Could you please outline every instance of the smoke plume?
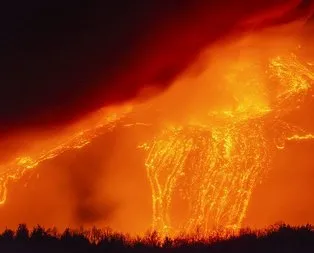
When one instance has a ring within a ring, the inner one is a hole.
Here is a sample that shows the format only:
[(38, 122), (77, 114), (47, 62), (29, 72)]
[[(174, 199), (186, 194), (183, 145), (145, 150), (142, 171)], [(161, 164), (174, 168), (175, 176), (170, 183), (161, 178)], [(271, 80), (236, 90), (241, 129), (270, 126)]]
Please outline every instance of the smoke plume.
[(63, 125), (82, 117), (87, 113), (107, 104), (117, 103), (146, 94), (143, 90), (153, 87), (155, 91), (159, 92), (167, 88), (173, 79), (185, 69), (205, 47), (218, 40), (247, 31), (273, 25), (280, 24), (307, 17), (311, 14), (313, 0), (270, 0), (180, 1), (141, 1), (127, 3), (118, 1), (47, 1), (43, 2), (34, 0), (26, 2), (17, 0), (6, 4), (1, 9), (1, 16), (0, 69), (0, 80), (2, 87), (0, 98), (0, 123), (2, 135), (11, 132), (27, 128), (42, 128)]

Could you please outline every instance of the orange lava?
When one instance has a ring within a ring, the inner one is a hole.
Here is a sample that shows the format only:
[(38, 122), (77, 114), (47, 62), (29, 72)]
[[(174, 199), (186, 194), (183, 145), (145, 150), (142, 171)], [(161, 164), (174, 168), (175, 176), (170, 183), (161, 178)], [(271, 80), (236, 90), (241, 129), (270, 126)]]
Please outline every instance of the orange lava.
[[(238, 231), (242, 226), (255, 187), (260, 184), (271, 167), (271, 162), (276, 150), (284, 148), (287, 141), (314, 140), (314, 135), (299, 127), (286, 121), (285, 117), (301, 107), (311, 91), (314, 80), (314, 72), (311, 65), (298, 56), (298, 42), (288, 39), (284, 43), (279, 39), (286, 38), (281, 34), (276, 36), (272, 30), (265, 33), (249, 36), (233, 42), (218, 44), (202, 54), (196, 63), (174, 82), (166, 92), (140, 105), (103, 109), (47, 141), (40, 140), (34, 148), (17, 155), (15, 159), (0, 165), (0, 204), (5, 205), (9, 181), (17, 181), (28, 171), (33, 170), (44, 161), (50, 160), (70, 150), (81, 149), (105, 132), (118, 126), (131, 128), (137, 126), (151, 127), (157, 134), (150, 140), (139, 146), (148, 153), (144, 163), (152, 194), (152, 228), (164, 235), (172, 235), (183, 232), (188, 234), (200, 231), (205, 234), (218, 229)], [(180, 205), (185, 206), (183, 217), (178, 223), (173, 221), (182, 210), (172, 208), (176, 199), (181, 200)], [(158, 126), (154, 125), (148, 115), (154, 110), (160, 111), (162, 116)], [(269, 46), (271, 36), (275, 36), (278, 45)], [(134, 119), (140, 115), (144, 118), (143, 124)], [(117, 124), (123, 119), (127, 119), (125, 124)]]
[(23, 176), (25, 172), (35, 169), (38, 165), (44, 161), (52, 159), (60, 155), (69, 150), (81, 149), (91, 142), (95, 138), (99, 136), (104, 132), (113, 128), (117, 121), (118, 121), (127, 113), (131, 111), (131, 106), (122, 106), (121, 108), (111, 109), (103, 109), (88, 118), (88, 119), (81, 122), (73, 128), (60, 134), (57, 138), (45, 143), (43, 148), (38, 150), (26, 152), (17, 156), (13, 161), (0, 165), (0, 205), (5, 203), (7, 195), (7, 185), (9, 181), (17, 181)]

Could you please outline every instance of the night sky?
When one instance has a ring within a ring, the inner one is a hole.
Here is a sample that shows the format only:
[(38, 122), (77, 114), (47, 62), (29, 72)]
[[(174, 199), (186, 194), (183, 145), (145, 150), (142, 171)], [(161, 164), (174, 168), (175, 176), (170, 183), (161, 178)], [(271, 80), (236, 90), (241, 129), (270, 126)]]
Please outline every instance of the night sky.
[[(48, 0), (44, 1), (34, 0), (12, 0), (2, 2), (0, 8), (0, 82), (1, 86), (0, 99), (0, 124), (1, 136), (27, 128), (49, 128), (63, 125), (79, 118), (107, 104), (117, 103), (135, 97), (143, 87), (154, 85), (160, 90), (165, 89), (177, 75), (189, 65), (201, 50), (217, 40), (237, 33), (295, 20), (309, 14), (314, 1), (308, 0), (299, 1), (295, 0), (240, 0), (208, 1), (182, 0), (162, 1), (158, 0), (144, 1), (74, 1)], [(248, 18), (252, 22), (245, 22)]]

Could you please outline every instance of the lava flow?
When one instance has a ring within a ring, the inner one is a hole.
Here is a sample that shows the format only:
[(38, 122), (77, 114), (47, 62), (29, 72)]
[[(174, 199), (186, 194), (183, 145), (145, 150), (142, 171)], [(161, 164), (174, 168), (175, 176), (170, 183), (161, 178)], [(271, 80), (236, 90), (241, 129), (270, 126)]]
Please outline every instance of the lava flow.
[[(272, 158), (276, 149), (283, 149), (286, 141), (300, 141), (314, 139), (314, 135), (288, 122), (285, 117), (300, 107), (312, 88), (314, 77), (310, 64), (305, 63), (294, 51), (272, 52), (262, 57), (248, 50), (247, 54), (235, 57), (231, 54), (222, 55), (220, 51), (216, 56), (217, 62), (210, 66), (206, 65), (204, 70), (193, 77), (181, 76), (178, 81), (183, 80), (189, 83), (188, 87), (193, 87), (194, 83), (201, 82), (206, 88), (218, 80), (224, 88), (223, 93), (230, 94), (221, 100), (233, 101), (226, 106), (216, 107), (209, 103), (208, 92), (200, 91), (205, 98), (196, 95), (196, 101), (185, 101), (181, 104), (176, 100), (178, 93), (173, 97), (167, 97), (171, 92), (171, 88), (159, 97), (150, 100), (139, 107), (122, 106), (117, 109), (107, 111), (101, 110), (69, 130), (27, 152), (20, 154), (13, 161), (0, 165), (0, 204), (4, 204), (7, 198), (8, 182), (20, 179), (26, 172), (34, 169), (43, 162), (54, 158), (69, 150), (81, 149), (97, 137), (114, 127), (130, 127), (142, 125), (160, 129), (151, 122), (133, 123), (138, 115), (151, 113), (152, 108), (161, 111), (161, 130), (151, 140), (139, 146), (147, 152), (145, 166), (152, 193), (152, 229), (163, 235), (173, 235), (183, 232), (188, 234), (199, 231), (205, 234), (217, 229), (237, 231), (242, 225), (254, 187), (262, 181), (270, 166)], [(176, 197), (187, 205), (183, 220), (176, 225), (174, 221), (173, 204)], [(206, 102), (199, 107), (188, 110), (169, 107), (169, 101), (180, 105)], [(183, 121), (179, 116), (179, 109), (185, 114)], [(219, 77), (215, 80), (210, 79), (214, 74)], [(187, 96), (192, 97), (190, 89)], [(172, 109), (176, 115), (172, 118)], [(214, 70), (207, 70), (214, 65)], [(123, 119), (125, 124), (118, 124)], [(167, 103), (163, 102), (166, 97)]]
[[(8, 189), (7, 188), (9, 182), (18, 180), (28, 171), (35, 169), (38, 165), (44, 161), (52, 159), (60, 155), (69, 150), (81, 149), (91, 142), (95, 138), (107, 131), (113, 128), (118, 121), (131, 111), (131, 106), (121, 106), (123, 107), (114, 109), (114, 111), (106, 109), (100, 110), (89, 118), (88, 124), (85, 122), (80, 122), (76, 128), (69, 133), (71, 134), (64, 134), (60, 136), (55, 140), (52, 140), (49, 144), (45, 143), (45, 148), (38, 150), (19, 155), (16, 159), (0, 166), (0, 205), (5, 203)], [(94, 123), (91, 126), (90, 123)]]
[[(147, 174), (151, 185), (153, 204), (153, 228), (164, 235), (171, 234), (178, 232), (193, 233), (197, 231), (204, 233), (219, 229), (237, 231), (241, 226), (253, 189), (263, 178), (269, 167), (274, 148), (283, 148), (285, 141), (313, 139), (313, 134), (304, 134), (304, 130), (291, 126), (281, 118), (298, 107), (309, 90), (314, 80), (314, 73), (305, 65), (300, 62), (295, 54), (291, 53), (285, 56), (269, 58), (266, 72), (270, 81), (279, 84), (279, 91), (271, 106), (267, 103), (259, 103), (255, 100), (248, 103), (247, 99), (252, 99), (252, 94), (244, 94), (234, 110), (213, 112), (208, 115), (210, 124), (206, 125), (191, 124), (164, 129), (153, 141), (141, 146), (149, 152), (146, 162)], [(171, 222), (171, 204), (177, 191), (189, 204), (189, 212), (186, 220), (178, 227), (173, 226)], [(237, 82), (241, 79), (242, 85), (258, 90), (262, 84), (255, 79), (243, 80), (243, 72), (252, 73), (252, 65), (238, 62), (239, 66), (245, 66), (245, 68), (232, 69), (229, 73), (229, 82)], [(258, 98), (253, 96), (253, 100)]]

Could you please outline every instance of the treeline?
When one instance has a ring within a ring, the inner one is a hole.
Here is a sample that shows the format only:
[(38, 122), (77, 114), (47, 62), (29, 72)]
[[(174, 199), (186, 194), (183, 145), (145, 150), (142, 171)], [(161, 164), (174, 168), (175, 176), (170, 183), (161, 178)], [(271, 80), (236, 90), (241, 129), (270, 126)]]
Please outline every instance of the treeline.
[(77, 253), (84, 252), (94, 253), (103, 252), (127, 253), (138, 252), (142, 253), (146, 252), (175, 253), (179, 252), (194, 253), (226, 253), (230, 252), (235, 253), (295, 253), (305, 253), (314, 252), (314, 228), (310, 225), (295, 227), (283, 224), (270, 227), (266, 230), (260, 231), (243, 230), (237, 235), (203, 237), (199, 233), (189, 237), (181, 236), (174, 238), (160, 238), (156, 232), (150, 233), (143, 237), (131, 238), (130, 236), (116, 233), (108, 229), (74, 230), (67, 229), (62, 233), (58, 233), (56, 229), (45, 229), (39, 226), (29, 230), (26, 225), (21, 224), (15, 231), (7, 229), (0, 235), (0, 252), (10, 253), (12, 252), (31, 253), (54, 253), (73, 252)]

